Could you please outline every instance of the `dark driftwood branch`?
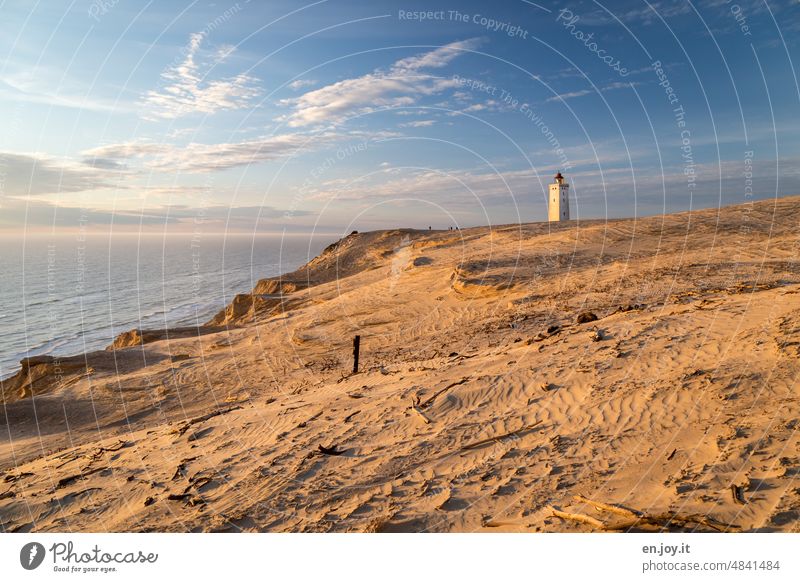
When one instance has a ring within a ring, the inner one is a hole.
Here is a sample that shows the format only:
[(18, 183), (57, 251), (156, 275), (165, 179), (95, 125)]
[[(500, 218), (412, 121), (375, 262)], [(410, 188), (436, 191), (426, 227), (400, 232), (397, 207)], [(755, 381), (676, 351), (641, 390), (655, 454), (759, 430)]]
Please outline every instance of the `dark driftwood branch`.
[(308, 425), (307, 424), (315, 420), (321, 416), (324, 412), (324, 410), (321, 410), (307, 420), (302, 422), (297, 425), (297, 428), (304, 428)]
[(77, 460), (82, 456), (76, 451), (74, 455), (61, 463), (54, 468), (59, 469), (60, 469), (67, 465), (68, 464)]
[(167, 495), (167, 500), (184, 501), (190, 506), (203, 505), (206, 503), (203, 499), (190, 493), (181, 493), (179, 494), (173, 493)]
[(345, 451), (343, 450), (339, 450), (337, 445), (335, 443), (330, 447), (326, 447), (322, 445), (318, 445), (318, 449), (320, 453), (327, 455), (333, 456), (337, 456), (342, 455)]
[(469, 444), (462, 447), (461, 450), (472, 450), (493, 442), (499, 441), (526, 431), (538, 426), (542, 422), (541, 420), (532, 424), (504, 434), (480, 440)]
[(354, 360), (353, 367), (353, 375), (358, 373), (359, 362), (360, 342), (360, 335), (355, 335), (353, 343), (353, 356)]
[(240, 406), (234, 406), (228, 408), (215, 411), (209, 413), (186, 421), (173, 430), (173, 434), (183, 435), (192, 425), (208, 420), (216, 416), (228, 413), (243, 408)]
[(742, 486), (738, 486), (732, 483), (731, 488), (731, 492), (733, 500), (736, 503), (742, 505), (746, 504), (746, 500), (744, 496), (744, 489)]
[(9, 473), (3, 478), (3, 482), (15, 482), (23, 478), (29, 477), (35, 474), (31, 472), (21, 472), (19, 473)]
[(464, 377), (460, 380), (452, 383), (439, 390), (432, 395), (424, 401), (419, 404), (420, 409), (430, 406), (436, 398), (448, 390), (456, 386), (466, 383), (472, 377)]
[(57, 490), (68, 485), (75, 481), (82, 479), (92, 474), (108, 469), (109, 468), (104, 466), (84, 471), (78, 474), (68, 476), (63, 478), (58, 481), (55, 487)]
[(107, 447), (100, 447), (94, 452), (97, 454), (104, 452), (114, 452), (120, 450), (124, 448), (130, 444), (128, 441), (124, 441), (120, 439), (114, 445)]

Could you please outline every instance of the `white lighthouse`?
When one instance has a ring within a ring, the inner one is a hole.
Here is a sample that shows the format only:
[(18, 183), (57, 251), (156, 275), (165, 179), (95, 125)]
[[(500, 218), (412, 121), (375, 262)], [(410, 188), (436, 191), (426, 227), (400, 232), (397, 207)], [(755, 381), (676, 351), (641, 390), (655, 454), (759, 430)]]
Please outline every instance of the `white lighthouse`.
[(559, 172), (555, 176), (553, 183), (549, 185), (549, 195), (548, 218), (550, 222), (569, 221), (569, 184), (565, 183), (563, 175)]

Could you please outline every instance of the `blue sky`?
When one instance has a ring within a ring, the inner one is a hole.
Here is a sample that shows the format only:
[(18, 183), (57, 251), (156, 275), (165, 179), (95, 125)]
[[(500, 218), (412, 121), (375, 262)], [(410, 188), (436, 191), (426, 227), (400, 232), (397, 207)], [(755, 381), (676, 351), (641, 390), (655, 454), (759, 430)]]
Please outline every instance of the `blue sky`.
[(562, 170), (572, 186), (572, 215), (582, 219), (642, 215), (718, 206), (800, 193), (800, 91), (794, 64), (799, 62), (800, 3), (785, 1), (612, 2), (362, 2), (335, 0), (315, 2), (149, 2), (99, 0), (64, 3), (0, 2), (0, 229), (52, 229), (194, 231), (200, 223), (206, 230), (343, 232), (355, 229), (494, 224), (546, 219), (546, 188), (556, 170)]

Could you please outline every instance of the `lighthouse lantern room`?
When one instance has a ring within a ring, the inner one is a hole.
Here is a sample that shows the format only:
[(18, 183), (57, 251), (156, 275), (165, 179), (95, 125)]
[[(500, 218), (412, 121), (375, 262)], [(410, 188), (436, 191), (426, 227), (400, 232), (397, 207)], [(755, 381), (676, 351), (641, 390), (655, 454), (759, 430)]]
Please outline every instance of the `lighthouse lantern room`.
[(556, 175), (553, 183), (549, 185), (548, 221), (552, 222), (567, 221), (570, 219), (569, 214), (569, 184), (566, 183), (560, 171)]

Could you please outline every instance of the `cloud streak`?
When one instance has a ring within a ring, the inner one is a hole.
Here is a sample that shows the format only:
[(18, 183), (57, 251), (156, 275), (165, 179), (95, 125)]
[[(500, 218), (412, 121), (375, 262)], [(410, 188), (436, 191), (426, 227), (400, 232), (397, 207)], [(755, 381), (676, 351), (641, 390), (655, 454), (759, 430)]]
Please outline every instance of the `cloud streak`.
[[(556, 95), (547, 99), (546, 102), (562, 101), (579, 97), (594, 93), (596, 92), (594, 91), (586, 89)], [(639, 82), (613, 82), (600, 88), (601, 92), (613, 91), (614, 90), (628, 88), (641, 85)]]
[(260, 163), (288, 157), (330, 145), (343, 139), (360, 136), (355, 132), (343, 135), (339, 133), (325, 132), (312, 134), (304, 133), (282, 134), (239, 142), (226, 142), (214, 144), (192, 143), (182, 146), (144, 141), (137, 141), (106, 145), (81, 152), (86, 164), (104, 167), (127, 167), (134, 160), (140, 161), (145, 170), (164, 172), (207, 173)]
[(396, 61), (388, 71), (376, 70), (360, 77), (343, 80), (306, 93), (297, 98), (283, 100), (280, 104), (293, 106), (293, 111), (283, 118), (291, 128), (323, 124), (337, 124), (352, 116), (367, 113), (382, 108), (410, 106), (418, 102), (420, 97), (438, 94), (447, 89), (457, 87), (458, 83), (452, 79), (437, 77), (426, 70), (445, 67), (465, 51), (473, 50), (481, 43), (480, 39), (471, 39), (451, 43), (425, 53)]
[[(64, 228), (81, 228), (113, 225), (128, 230), (138, 231), (142, 228), (165, 227), (172, 229), (195, 229), (200, 220), (206, 229), (217, 227), (226, 231), (244, 230), (251, 233), (255, 228), (279, 225), (285, 219), (286, 211), (269, 205), (250, 206), (226, 206), (220, 205), (206, 206), (201, 209), (185, 206), (159, 206), (135, 210), (111, 211), (101, 209), (58, 205), (43, 201), (8, 200), (3, 205), (3, 211), (0, 215), (0, 230), (16, 229), (23, 225), (29, 228), (53, 227)], [(295, 217), (313, 216), (312, 211), (294, 210), (291, 214)]]
[(51, 194), (80, 192), (116, 186), (108, 172), (90, 165), (67, 160), (62, 160), (39, 154), (23, 154), (0, 152), (0, 199), (8, 197), (37, 196)]
[[(515, 196), (529, 196), (532, 189), (538, 182), (537, 174), (533, 169), (509, 171), (498, 173), (489, 173), (460, 170), (441, 172), (431, 170), (401, 169), (389, 167), (355, 180), (340, 179), (327, 181), (310, 194), (310, 198), (318, 200), (355, 201), (383, 199), (401, 199), (411, 197), (420, 197), (453, 206), (474, 209), (476, 200), (486, 203), (499, 202), (507, 203)], [(549, 181), (543, 176), (543, 183)]]

